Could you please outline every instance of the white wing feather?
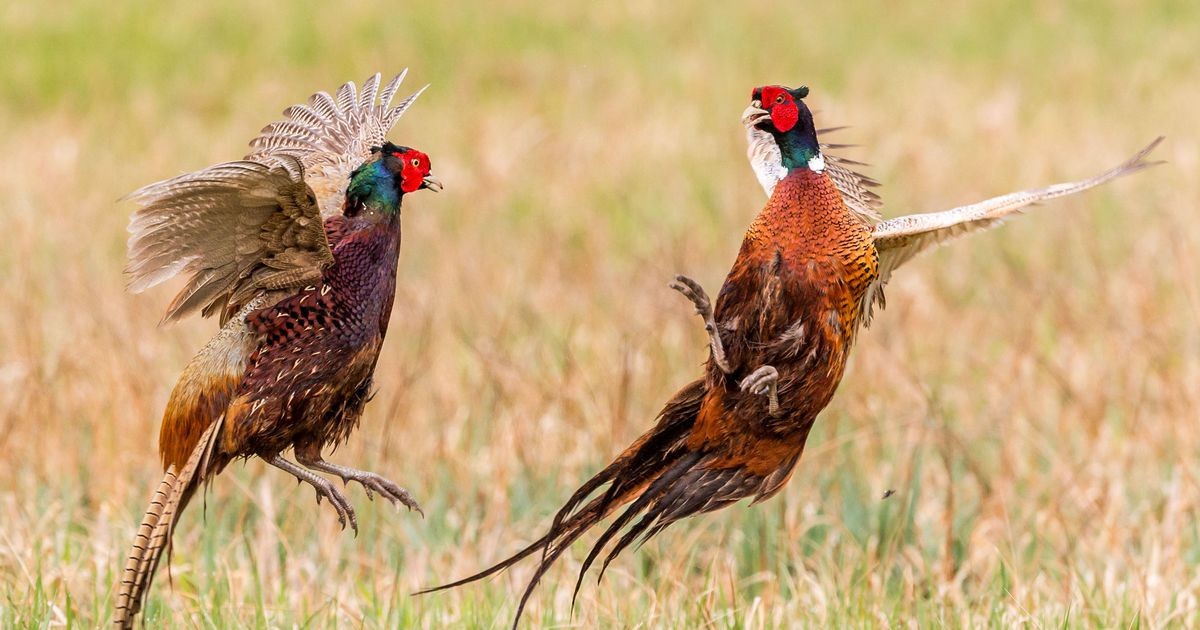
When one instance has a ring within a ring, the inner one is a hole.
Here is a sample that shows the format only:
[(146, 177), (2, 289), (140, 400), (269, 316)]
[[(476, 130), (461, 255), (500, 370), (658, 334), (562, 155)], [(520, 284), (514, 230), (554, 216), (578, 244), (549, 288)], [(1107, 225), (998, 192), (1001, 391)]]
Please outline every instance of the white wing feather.
[[(1053, 185), (1044, 188), (1013, 193), (941, 212), (909, 215), (882, 221), (877, 209), (881, 204), (880, 198), (870, 190), (879, 183), (849, 168), (860, 163), (828, 155), (825, 150), (845, 145), (820, 145), (826, 164), (825, 171), (838, 189), (848, 209), (867, 225), (873, 226), (873, 237), (878, 256), (878, 278), (868, 287), (863, 306), (863, 324), (869, 324), (876, 304), (884, 306), (883, 290), (895, 269), (925, 250), (961, 235), (997, 226), (1010, 216), (1033, 204), (1081, 192), (1119, 177), (1159, 163), (1145, 161), (1146, 156), (1164, 139), (1159, 137), (1124, 163), (1087, 180)], [(752, 105), (743, 114), (742, 121), (747, 133), (747, 156), (758, 181), (769, 198), (777, 183), (787, 174), (778, 145), (770, 134), (750, 124), (759, 109)]]
[(1011, 216), (1021, 212), (1030, 205), (1082, 192), (1117, 178), (1160, 163), (1144, 160), (1148, 155), (1164, 138), (1159, 137), (1124, 163), (1086, 180), (1051, 185), (1043, 188), (1011, 193), (976, 203), (940, 212), (908, 215), (883, 221), (874, 226), (873, 233), (874, 243), (879, 256), (878, 277), (868, 290), (865, 302), (865, 321), (869, 324), (872, 306), (876, 303), (883, 307), (883, 289), (894, 270), (923, 251), (962, 235), (995, 227)]

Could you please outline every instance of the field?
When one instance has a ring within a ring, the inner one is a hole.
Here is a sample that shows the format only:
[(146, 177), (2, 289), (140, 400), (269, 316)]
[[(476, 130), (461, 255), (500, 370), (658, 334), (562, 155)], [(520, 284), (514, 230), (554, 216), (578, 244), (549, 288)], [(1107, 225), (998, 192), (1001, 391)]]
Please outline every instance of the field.
[(246, 142), (287, 105), (349, 80), (411, 67), (408, 88), (432, 84), (391, 136), (428, 153), (447, 190), (407, 200), (396, 309), (377, 378), (379, 389), (357, 434), (331, 459), (376, 470), (404, 484), (425, 506), (425, 519), (350, 493), (363, 525), (357, 538), (339, 530), (331, 508), (262, 462), (232, 465), (182, 519), (168, 576), (160, 572), (146, 613), (150, 627), (505, 627), (531, 566), (455, 591), (414, 598), (412, 591), (475, 571), (540, 535), (565, 496), (650, 425), (665, 398), (698, 374), (707, 352), (701, 323), (666, 281), (683, 271), (715, 291), (764, 197), (746, 164), (739, 116), (755, 84), (809, 84), (819, 126), (852, 125), (828, 140), (862, 144), (844, 154), (870, 162), (890, 215), (947, 208), (1005, 192), (1089, 176), (1119, 162), (1160, 134), (1163, 165), (1081, 196), (1037, 208), (1000, 230), (960, 241), (905, 266), (889, 287), (888, 307), (859, 341), (844, 384), (818, 424), (792, 482), (775, 500), (686, 521), (614, 563), (599, 586), (589, 578), (572, 613), (569, 598), (584, 544), (548, 574), (526, 613), (530, 626), (767, 628), (793, 626), (1172, 626), (1200, 621), (1200, 142), (1200, 3), (1183, 1), (912, 3), (641, 3), (291, 3), (9, 2), (0, 6), (0, 480), (0, 627), (100, 627), (111, 620), (116, 575), (159, 470), (157, 424), (175, 376), (215, 327), (209, 320), (156, 327), (171, 290), (132, 295), (124, 291), (125, 193), (152, 181), (243, 155)]

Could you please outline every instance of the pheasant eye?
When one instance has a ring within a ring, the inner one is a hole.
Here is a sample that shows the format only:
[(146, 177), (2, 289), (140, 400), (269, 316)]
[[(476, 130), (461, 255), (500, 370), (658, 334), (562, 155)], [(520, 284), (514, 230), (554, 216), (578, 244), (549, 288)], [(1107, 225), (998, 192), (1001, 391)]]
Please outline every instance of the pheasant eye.
[(782, 95), (778, 95), (775, 100), (775, 104), (780, 104), (784, 103), (784, 98)]
[(413, 158), (411, 161), (411, 165), (415, 167), (419, 167), (421, 161), (417, 158)]

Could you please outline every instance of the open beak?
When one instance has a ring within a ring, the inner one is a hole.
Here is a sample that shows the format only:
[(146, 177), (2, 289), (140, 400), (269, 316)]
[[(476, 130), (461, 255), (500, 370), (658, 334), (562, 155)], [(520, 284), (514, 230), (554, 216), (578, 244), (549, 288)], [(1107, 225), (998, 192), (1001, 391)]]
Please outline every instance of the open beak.
[(754, 127), (770, 118), (770, 113), (761, 108), (761, 101), (755, 99), (744, 111), (741, 119), (744, 126), (748, 128)]
[(428, 189), (434, 192), (440, 192), (444, 187), (440, 180), (439, 180), (431, 174), (424, 177), (423, 179), (421, 188)]

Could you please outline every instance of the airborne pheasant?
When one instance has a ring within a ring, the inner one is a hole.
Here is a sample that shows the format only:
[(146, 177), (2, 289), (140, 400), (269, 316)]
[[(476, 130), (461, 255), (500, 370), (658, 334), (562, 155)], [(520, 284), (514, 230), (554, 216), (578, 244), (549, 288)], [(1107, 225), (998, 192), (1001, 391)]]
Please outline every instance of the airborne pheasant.
[[(160, 451), (165, 472), (137, 534), (121, 580), (114, 621), (118, 627), (131, 628), (181, 513), (198, 488), (235, 459), (257, 457), (311, 485), (320, 499), (329, 498), (343, 527), (358, 528), (354, 509), (343, 493), (319, 472), (359, 482), (366, 491), (420, 510), (406, 490), (379, 475), (323, 461), (321, 451), (346, 439), (358, 423), (371, 391), (373, 375), (392, 309), (400, 238), (400, 209), (404, 196), (422, 189), (440, 190), (425, 153), (385, 141), (386, 134), (421, 92), (390, 106), (404, 76), (403, 72), (381, 89), (378, 73), (359, 90), (348, 82), (333, 96), (322, 92), (284, 112), (286, 119), (265, 127), (244, 160), (220, 164), (141, 188), (130, 196), (141, 206), (130, 221), (129, 272), (133, 291), (141, 291), (183, 272), (190, 280), (168, 308), (164, 322), (195, 313), (220, 316), (221, 329), (186, 367), (169, 398), (160, 433)], [(292, 448), (299, 465), (283, 457)]]
[(699, 284), (681, 275), (671, 286), (692, 300), (709, 333), (710, 353), (703, 377), (683, 387), (662, 409), (654, 426), (575, 492), (555, 516), (547, 533), (514, 555), (475, 575), (432, 590), (454, 587), (492, 575), (539, 551), (541, 559), (519, 602), (514, 627), (535, 587), (554, 561), (595, 524), (627, 505), (598, 538), (583, 564), (575, 588), (576, 594), (587, 570), (616, 536), (600, 571), (628, 545), (648, 539), (679, 519), (722, 508), (747, 497), (758, 503), (776, 494), (790, 478), (818, 413), (829, 403), (840, 381), (858, 329), (869, 322), (873, 303), (882, 303), (882, 288), (893, 270), (923, 248), (962, 232), (993, 225), (1006, 215), (1037, 201), (1079, 192), (1150, 165), (1143, 160), (1158, 140), (1122, 165), (1086, 181), (1008, 195), (943, 213), (900, 218), (876, 224), (878, 197), (868, 189), (875, 183), (849, 169), (855, 163), (825, 155), (804, 98), (809, 90), (769, 86), (756, 89), (744, 119), (750, 130), (752, 164), (770, 199), (751, 224), (714, 306)]

